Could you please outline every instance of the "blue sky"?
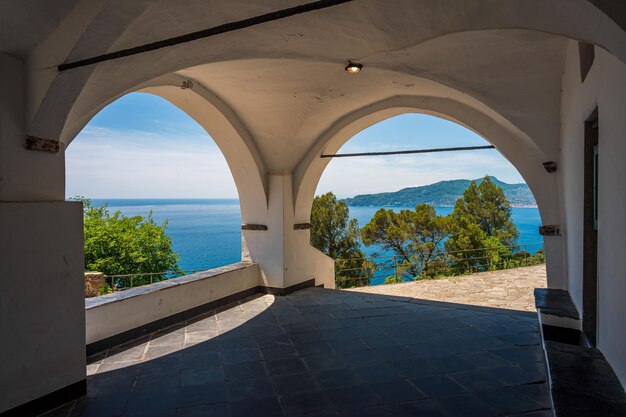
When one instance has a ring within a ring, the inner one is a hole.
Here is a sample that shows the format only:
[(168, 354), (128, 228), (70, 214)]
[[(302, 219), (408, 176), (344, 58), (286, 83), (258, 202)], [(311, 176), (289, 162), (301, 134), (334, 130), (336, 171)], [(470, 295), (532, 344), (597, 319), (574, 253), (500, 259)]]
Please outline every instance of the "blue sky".
[[(183, 112), (163, 99), (148, 94), (132, 93), (112, 103), (95, 116), (66, 150), (66, 197), (80, 195), (92, 198), (237, 198), (234, 182), (222, 154), (210, 137), (199, 125)], [(495, 150), (379, 157), (341, 158), (332, 160), (321, 178), (317, 193), (332, 191), (341, 198), (357, 194), (393, 191), (406, 187), (428, 184), (442, 180), (465, 178), (473, 179), (489, 174), (509, 183), (524, 182), (516, 169)], [(361, 132), (343, 146), (340, 152), (355, 152), (484, 145), (488, 144), (484, 139), (467, 129), (454, 123), (426, 115), (406, 114), (383, 121)]]

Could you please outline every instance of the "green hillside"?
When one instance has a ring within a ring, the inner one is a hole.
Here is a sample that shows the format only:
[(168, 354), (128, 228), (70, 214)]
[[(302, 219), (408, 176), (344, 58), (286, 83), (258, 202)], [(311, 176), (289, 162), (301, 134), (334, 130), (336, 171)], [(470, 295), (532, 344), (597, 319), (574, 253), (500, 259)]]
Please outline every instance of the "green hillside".
[[(348, 198), (344, 200), (348, 205), (355, 206), (374, 206), (378, 207), (387, 206), (412, 206), (419, 204), (426, 203), (438, 207), (454, 206), (457, 199), (462, 196), (463, 192), (470, 185), (470, 180), (457, 180), (443, 181), (424, 186), (406, 188), (395, 192), (391, 192), (374, 194), (358, 195), (352, 198)], [(536, 207), (536, 202), (529, 188), (525, 183), (513, 184), (505, 183), (494, 177), (490, 177), (492, 181), (502, 188), (506, 196), (514, 207)], [(481, 179), (474, 180), (479, 183), (483, 180)]]

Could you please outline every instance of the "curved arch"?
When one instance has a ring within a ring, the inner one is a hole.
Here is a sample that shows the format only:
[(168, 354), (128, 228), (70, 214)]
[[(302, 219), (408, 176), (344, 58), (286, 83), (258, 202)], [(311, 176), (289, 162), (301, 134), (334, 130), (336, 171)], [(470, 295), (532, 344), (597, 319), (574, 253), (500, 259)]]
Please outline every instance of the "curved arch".
[[(182, 82), (188, 80), (173, 74), (139, 86), (135, 91), (149, 93), (163, 98), (183, 111), (199, 124), (212, 138), (224, 156), (235, 182), (239, 197), (243, 223), (261, 223), (267, 212), (267, 176), (263, 162), (248, 131), (226, 104), (198, 83), (194, 83), (192, 90), (181, 88)], [(108, 101), (81, 118), (68, 129), (64, 142), (67, 146), (94, 115), (111, 102), (128, 93), (128, 91)]]
[(537, 201), (543, 222), (559, 221), (560, 215), (557, 182), (556, 177), (545, 172), (541, 164), (545, 161), (545, 155), (528, 136), (504, 120), (498, 120), (493, 116), (461, 102), (449, 98), (414, 96), (397, 96), (358, 110), (340, 119), (323, 135), (300, 163), (294, 177), (295, 212), (298, 223), (308, 221), (316, 187), (324, 171), (330, 160), (318, 157), (323, 153), (333, 153), (360, 131), (388, 118), (405, 113), (422, 113), (452, 121), (472, 130), (494, 145), (518, 170), (531, 189)]
[(183, 90), (179, 87), (169, 86), (144, 87), (141, 91), (154, 94), (167, 100), (185, 112), (206, 130), (213, 139), (223, 154), (233, 176), (239, 197), (243, 223), (262, 223), (267, 211), (267, 180), (262, 163), (256, 149), (244, 140), (237, 128), (230, 121), (216, 106), (208, 106), (205, 97), (195, 91)]
[[(451, 2), (433, 10), (422, 4), (404, 7), (402, 3), (408, 0), (398, 0), (398, 10), (403, 10), (402, 14), (390, 13), (388, 5), (355, 3), (340, 6), (373, 9), (383, 27), (390, 29), (384, 43), (392, 50), (407, 44), (414, 44), (448, 34), (469, 31), (513, 28), (544, 32), (600, 45), (626, 63), (626, 38), (624, 30), (604, 12), (587, 0), (527, 0), (522, 7), (518, 0), (507, 0), (491, 3), (486, 11), (484, 2)], [(39, 137), (60, 138), (67, 117), (72, 112), (84, 89), (92, 85), (90, 93), (82, 105), (89, 107), (106, 101), (108, 97), (139, 83), (182, 69), (211, 62), (261, 57), (291, 57), (304, 60), (316, 59), (323, 61), (336, 62), (336, 55), (316, 48), (288, 48), (286, 42), (268, 42), (252, 52), (247, 46), (248, 36), (254, 36), (254, 29), (233, 36), (228, 43), (218, 44), (203, 43), (201, 47), (180, 46), (174, 54), (171, 48), (151, 52), (148, 58), (136, 56), (58, 74), (51, 81), (49, 73), (41, 74), (48, 86), (39, 106), (31, 106), (32, 116), (27, 132)], [(111, 8), (120, 6), (114, 2), (101, 9), (91, 24), (113, 26), (114, 34), (106, 39), (106, 44), (121, 47), (130, 46), (133, 41), (131, 37), (136, 31), (126, 30), (141, 21), (141, 17), (156, 10), (146, 4), (134, 11), (136, 18), (130, 19), (126, 13), (111, 13)], [(363, 46), (381, 44), (377, 31), (364, 30), (371, 26), (370, 13), (353, 13), (358, 17), (349, 29), (340, 23), (328, 25), (330, 30), (321, 38), (332, 37), (339, 30), (347, 35), (350, 45), (344, 45), (335, 39), (341, 51), (354, 47), (352, 31), (362, 40), (359, 44), (364, 51)], [(84, 58), (85, 51), (99, 51), (102, 47), (99, 36), (85, 35), (78, 40), (74, 37), (67, 42), (76, 42), (69, 57)], [(425, 22), (427, 27), (416, 31), (413, 25), (401, 24), (408, 21), (420, 22), (430, 18), (436, 25)], [(281, 34), (262, 32), (272, 39), (281, 40)], [(117, 86), (110, 84), (111, 74), (121, 75), (116, 80)], [(332, 11), (320, 11), (325, 16), (332, 19)], [(443, 20), (438, 14), (446, 13), (454, 8), (455, 13), (448, 13)], [(191, 23), (198, 24), (194, 18), (187, 16)], [(151, 67), (148, 62), (159, 62)], [(406, 33), (408, 25), (412, 31)], [(579, 25), (582, 20), (587, 25)]]

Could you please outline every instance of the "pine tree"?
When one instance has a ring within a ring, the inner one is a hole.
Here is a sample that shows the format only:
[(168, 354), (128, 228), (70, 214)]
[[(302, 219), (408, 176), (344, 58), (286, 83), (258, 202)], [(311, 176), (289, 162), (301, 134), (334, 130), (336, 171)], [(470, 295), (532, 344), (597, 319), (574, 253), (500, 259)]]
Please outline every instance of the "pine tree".
[(360, 248), (358, 223), (356, 219), (349, 220), (349, 210), (347, 204), (342, 201), (338, 202), (334, 193), (330, 192), (314, 198), (311, 215), (311, 244), (330, 257), (336, 260), (335, 268), (338, 274), (336, 283), (337, 287), (342, 288), (368, 285), (371, 274), (369, 264)]
[[(463, 265), (467, 271), (478, 271), (493, 268), (492, 262), (496, 252), (498, 259), (510, 252), (510, 246), (514, 245), (519, 235), (518, 231), (512, 220), (510, 203), (505, 196), (503, 190), (487, 176), (478, 184), (473, 180), (460, 198), (456, 202), (454, 210), (450, 217), (452, 234), (445, 244), (447, 251), (457, 252), (453, 255), (457, 269)], [(488, 252), (482, 248), (489, 248)]]
[(441, 272), (440, 266), (446, 262), (441, 256), (443, 251), (442, 242), (448, 237), (450, 228), (448, 219), (437, 215), (433, 207), (426, 204), (418, 204), (414, 210), (403, 210), (397, 212), (380, 208), (371, 220), (362, 230), (363, 241), (366, 245), (379, 244), (384, 250), (393, 251), (398, 262), (397, 268), (399, 276), (414, 279), (434, 276)]

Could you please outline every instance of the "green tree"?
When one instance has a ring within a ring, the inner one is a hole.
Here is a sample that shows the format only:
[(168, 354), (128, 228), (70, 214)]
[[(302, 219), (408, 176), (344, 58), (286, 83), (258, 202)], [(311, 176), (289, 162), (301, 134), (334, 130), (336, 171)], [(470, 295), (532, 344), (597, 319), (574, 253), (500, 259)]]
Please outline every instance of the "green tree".
[(396, 279), (407, 277), (415, 279), (437, 276), (447, 266), (444, 258), (442, 242), (449, 236), (450, 227), (449, 220), (445, 217), (437, 215), (434, 208), (427, 204), (418, 204), (414, 210), (402, 210), (398, 212), (382, 208), (377, 211), (372, 219), (362, 230), (362, 237), (365, 245), (377, 244), (386, 250), (391, 251), (396, 255)]
[(311, 244), (330, 257), (336, 260), (335, 266), (337, 273), (337, 287), (342, 288), (367, 285), (371, 276), (371, 267), (360, 248), (358, 223), (356, 219), (349, 220), (349, 210), (347, 204), (342, 201), (337, 201), (334, 193), (330, 192), (314, 198), (311, 214)]
[(462, 198), (457, 199), (453, 212), (450, 216), (451, 236), (445, 243), (446, 250), (453, 252), (455, 270), (462, 268), (468, 271), (477, 271), (502, 267), (502, 263), (510, 254), (510, 246), (514, 245), (519, 235), (518, 231), (511, 218), (511, 206), (502, 189), (493, 182), (489, 177), (485, 176), (479, 185), (473, 180), (465, 191)]
[[(82, 201), (84, 206), (84, 260), (85, 270), (102, 272), (106, 275), (137, 274), (145, 274), (169, 271), (176, 273), (181, 272), (177, 265), (179, 257), (172, 247), (172, 239), (165, 234), (167, 220), (160, 225), (155, 222), (150, 211), (147, 217), (139, 216), (126, 217), (122, 215), (120, 211), (110, 213), (107, 206), (96, 207), (91, 204), (90, 200), (82, 198), (75, 198)], [(155, 275), (151, 278), (146, 276), (140, 276), (133, 279), (133, 286), (141, 285), (154, 281), (158, 281), (168, 277), (164, 275)], [(119, 279), (114, 285), (129, 286), (128, 281)]]

